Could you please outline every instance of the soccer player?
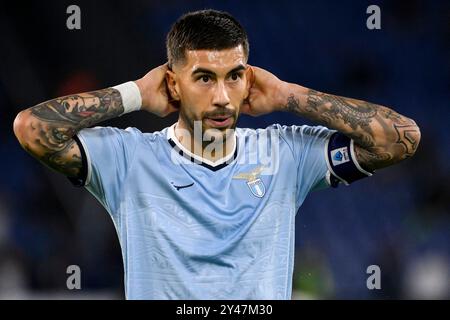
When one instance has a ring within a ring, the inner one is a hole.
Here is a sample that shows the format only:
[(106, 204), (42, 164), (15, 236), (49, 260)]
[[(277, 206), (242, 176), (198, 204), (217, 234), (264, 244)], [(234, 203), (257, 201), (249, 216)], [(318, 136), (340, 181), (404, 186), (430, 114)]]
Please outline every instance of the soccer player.
[[(126, 299), (291, 299), (294, 253), (294, 228), (296, 214), (309, 191), (352, 182), (371, 175), (375, 170), (392, 165), (415, 154), (420, 138), (420, 130), (414, 121), (384, 106), (324, 93), (283, 81), (266, 70), (248, 64), (249, 45), (245, 29), (228, 13), (211, 10), (203, 10), (183, 15), (172, 27), (167, 37), (168, 62), (152, 70), (140, 79), (102, 90), (71, 95), (47, 101), (18, 113), (14, 123), (15, 134), (25, 150), (49, 167), (67, 176), (76, 185), (83, 186), (98, 199), (112, 217), (119, 238), (124, 262)], [(90, 127), (102, 121), (136, 110), (144, 110), (162, 117), (178, 111), (178, 122), (158, 132), (144, 133), (134, 128)], [(319, 126), (282, 126), (277, 124), (258, 130), (236, 127), (239, 115), (243, 113), (255, 116), (274, 112), (283, 111), (315, 121)]]

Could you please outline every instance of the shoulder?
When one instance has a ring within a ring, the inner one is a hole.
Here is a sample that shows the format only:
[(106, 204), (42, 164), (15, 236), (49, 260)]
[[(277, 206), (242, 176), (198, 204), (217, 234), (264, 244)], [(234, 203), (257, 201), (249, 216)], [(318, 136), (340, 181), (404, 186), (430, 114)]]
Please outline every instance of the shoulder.
[(96, 137), (108, 138), (108, 137), (112, 138), (131, 139), (138, 141), (146, 141), (150, 142), (154, 141), (158, 139), (165, 138), (167, 134), (166, 132), (167, 128), (162, 129), (161, 131), (151, 132), (143, 132), (139, 129), (135, 127), (128, 127), (124, 129), (119, 128), (115, 127), (105, 126), (98, 126), (90, 128), (86, 128), (79, 131), (79, 134), (83, 136), (89, 137), (98, 136)]
[(138, 129), (133, 127), (129, 127), (125, 129), (121, 129), (116, 127), (106, 126), (96, 126), (89, 128), (85, 128), (79, 131), (79, 134), (83, 135), (94, 136), (101, 136), (105, 137), (110, 136), (132, 136), (142, 134), (142, 132)]
[(334, 130), (331, 130), (326, 127), (319, 125), (315, 126), (305, 125), (286, 125), (274, 124), (270, 126), (269, 125), (268, 129), (278, 131), (282, 135), (290, 135), (313, 136), (326, 136), (330, 134)]
[(335, 131), (331, 130), (326, 127), (318, 125), (319, 126), (299, 125), (283, 125), (276, 123), (277, 124), (272, 124), (265, 128), (254, 129), (250, 128), (236, 128), (238, 136), (248, 136), (257, 135), (255, 136), (275, 134), (285, 139), (289, 139), (295, 137), (321, 137), (326, 138)]

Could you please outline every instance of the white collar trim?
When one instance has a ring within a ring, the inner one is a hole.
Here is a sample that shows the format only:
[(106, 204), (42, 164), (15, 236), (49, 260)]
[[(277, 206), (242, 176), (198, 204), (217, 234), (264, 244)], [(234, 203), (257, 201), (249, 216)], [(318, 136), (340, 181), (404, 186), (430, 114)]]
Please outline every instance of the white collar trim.
[(168, 128), (167, 134), (167, 138), (173, 141), (176, 145), (183, 153), (196, 160), (204, 163), (210, 166), (215, 167), (221, 165), (229, 160), (234, 157), (236, 151), (237, 143), (236, 138), (236, 134), (237, 133), (233, 132), (234, 139), (234, 142), (232, 151), (228, 155), (213, 162), (213, 161), (207, 159), (197, 155), (193, 153), (184, 147), (178, 139), (175, 134), (175, 128), (177, 124), (177, 122)]

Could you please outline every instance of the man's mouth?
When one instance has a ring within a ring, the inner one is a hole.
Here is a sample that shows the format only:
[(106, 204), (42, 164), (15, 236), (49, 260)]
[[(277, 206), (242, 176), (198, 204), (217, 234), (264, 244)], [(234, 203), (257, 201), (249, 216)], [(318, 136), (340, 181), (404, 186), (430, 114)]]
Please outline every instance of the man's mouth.
[(206, 117), (205, 120), (211, 127), (221, 128), (223, 127), (227, 127), (232, 124), (233, 120), (233, 116), (229, 115), (220, 115), (222, 116), (217, 115), (219, 116), (214, 116)]

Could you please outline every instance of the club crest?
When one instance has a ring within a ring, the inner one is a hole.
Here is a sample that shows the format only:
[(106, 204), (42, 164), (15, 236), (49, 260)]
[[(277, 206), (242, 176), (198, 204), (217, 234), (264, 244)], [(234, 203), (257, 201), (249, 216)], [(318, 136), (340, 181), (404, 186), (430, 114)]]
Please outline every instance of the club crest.
[(248, 181), (247, 184), (251, 191), (253, 195), (259, 198), (262, 198), (265, 194), (265, 186), (263, 182), (260, 178), (256, 178), (258, 179), (252, 181)]
[(249, 173), (241, 173), (233, 177), (233, 179), (238, 179), (247, 180), (247, 184), (249, 188), (253, 195), (259, 198), (261, 198), (265, 195), (266, 189), (264, 184), (262, 180), (258, 177), (264, 169), (264, 168), (265, 167), (261, 166), (254, 169), (254, 170)]

